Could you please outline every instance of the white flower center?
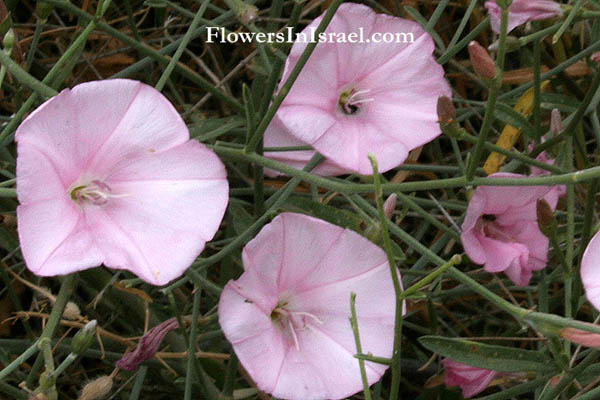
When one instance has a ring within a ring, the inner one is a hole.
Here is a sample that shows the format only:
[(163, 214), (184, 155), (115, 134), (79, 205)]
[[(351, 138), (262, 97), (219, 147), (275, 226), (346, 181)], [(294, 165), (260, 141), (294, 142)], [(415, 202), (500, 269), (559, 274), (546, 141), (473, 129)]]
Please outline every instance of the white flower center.
[(299, 311), (293, 311), (288, 309), (288, 303), (280, 300), (271, 314), (271, 318), (276, 325), (281, 329), (285, 336), (293, 342), (296, 349), (300, 351), (300, 347), (298, 337), (298, 332), (307, 329), (311, 329), (311, 325), (321, 325), (323, 322), (315, 315), (307, 312)]
[(113, 194), (109, 185), (99, 180), (93, 180), (86, 184), (76, 184), (71, 187), (68, 192), (72, 200), (80, 205), (86, 204), (103, 205), (107, 203), (110, 198), (119, 198), (128, 196), (128, 194)]
[(342, 91), (339, 96), (338, 105), (340, 109), (344, 114), (351, 115), (357, 113), (364, 104), (370, 102), (374, 101), (374, 98), (366, 97), (370, 91), (370, 89), (360, 90), (356, 90), (355, 88), (351, 88)]

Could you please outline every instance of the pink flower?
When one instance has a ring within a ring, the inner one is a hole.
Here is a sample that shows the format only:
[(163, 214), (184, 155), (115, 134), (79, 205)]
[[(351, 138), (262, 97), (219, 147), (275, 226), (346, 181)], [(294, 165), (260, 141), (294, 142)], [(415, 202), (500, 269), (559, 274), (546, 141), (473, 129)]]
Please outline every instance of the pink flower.
[(600, 231), (594, 235), (594, 236), (587, 246), (587, 247), (582, 258), (580, 272), (583, 285), (588, 299), (596, 309), (600, 309)]
[[(393, 350), (395, 295), (386, 256), (381, 248), (354, 232), (308, 216), (292, 213), (283, 213), (266, 226), (243, 250), (243, 262), (245, 271), (238, 280), (229, 282), (223, 290), (219, 305), (219, 321), (226, 337), (231, 343), (241, 363), (260, 389), (278, 398), (303, 400), (318, 399), (341, 399), (363, 390), (353, 335), (350, 323), (350, 293), (356, 293), (356, 309), (363, 352), (390, 358)], [(387, 366), (366, 362), (366, 371), (369, 385), (379, 380)]]
[(599, 63), (600, 61), (600, 52), (596, 52), (592, 54), (591, 57), (590, 57), (593, 62)]
[[(554, 1), (546, 0), (513, 0), (509, 8), (508, 28), (506, 32), (510, 32), (517, 27), (529, 21), (547, 19), (562, 15), (562, 11), (560, 5)], [(493, 1), (486, 1), (484, 5), (488, 10), (490, 16), (492, 29), (495, 33), (500, 33), (501, 15), (501, 8)]]
[(134, 351), (128, 352), (116, 363), (117, 367), (129, 371), (135, 371), (141, 363), (153, 357), (165, 336), (170, 332), (176, 329), (178, 326), (177, 318), (175, 317), (165, 321), (151, 329), (142, 337)]
[(87, 83), (65, 90), (42, 105), (23, 122), (16, 132), (18, 155), (17, 159), (18, 229), (23, 256), (29, 269), (37, 275), (46, 276), (66, 274), (104, 264), (108, 267), (129, 270), (151, 284), (162, 285), (181, 275), (198, 255), (217, 230), (228, 202), (228, 185), (224, 167), (216, 155), (200, 143), (189, 140), (189, 133), (182, 119), (166, 98), (153, 88), (139, 82), (128, 80), (107, 80)]
[(495, 377), (497, 376), (498, 372), (469, 366), (449, 359), (444, 359), (442, 362), (445, 368), (445, 383), (447, 387), (458, 386), (462, 389), (463, 396), (466, 398), (472, 397), (486, 389)]
[[(351, 3), (341, 4), (325, 33), (343, 35), (358, 41), (362, 32), (365, 43), (340, 42), (335, 39), (319, 43), (277, 113), (278, 122), (273, 122), (265, 134), (265, 144), (288, 143), (287, 136), (295, 137), (298, 144), (309, 144), (343, 171), (370, 175), (372, 171), (367, 153), (375, 154), (382, 172), (392, 169), (405, 161), (409, 151), (431, 141), (441, 133), (437, 119), (436, 106), (438, 97), (442, 95), (451, 96), (451, 91), (444, 77), (444, 70), (433, 58), (434, 43), (430, 36), (415, 22), (383, 14), (377, 14), (367, 6)], [(306, 46), (305, 42), (296, 41), (293, 46), (285, 66), (282, 82), (286, 80)], [(313, 152), (294, 155), (293, 165), (305, 164)], [(321, 20), (321, 16), (308, 25), (303, 32), (309, 37)], [(339, 172), (324, 169), (317, 172), (327, 175)], [(385, 35), (392, 36), (393, 43), (384, 43)], [(283, 161), (291, 155), (282, 154), (277, 157)]]
[[(486, 271), (493, 273), (503, 272), (517, 285), (524, 286), (528, 284), (532, 276), (532, 271), (544, 269), (546, 265), (549, 245), (549, 240), (538, 228), (536, 207), (538, 198), (544, 198), (554, 212), (559, 196), (565, 191), (563, 186), (478, 186), (474, 192), (468, 206), (466, 216), (462, 226), (461, 238), (465, 251), (474, 263), (483, 264)], [(489, 176), (491, 178), (524, 178), (527, 176), (510, 173), (496, 173)]]

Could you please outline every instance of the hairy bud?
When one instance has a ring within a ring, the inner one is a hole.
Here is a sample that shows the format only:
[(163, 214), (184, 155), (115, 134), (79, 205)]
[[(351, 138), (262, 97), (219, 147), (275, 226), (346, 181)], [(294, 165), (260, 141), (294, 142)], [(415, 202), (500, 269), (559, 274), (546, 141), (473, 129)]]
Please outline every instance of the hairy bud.
[(78, 400), (99, 400), (105, 397), (112, 390), (113, 381), (112, 377), (108, 376), (102, 376), (86, 384), (82, 390), (81, 394)]

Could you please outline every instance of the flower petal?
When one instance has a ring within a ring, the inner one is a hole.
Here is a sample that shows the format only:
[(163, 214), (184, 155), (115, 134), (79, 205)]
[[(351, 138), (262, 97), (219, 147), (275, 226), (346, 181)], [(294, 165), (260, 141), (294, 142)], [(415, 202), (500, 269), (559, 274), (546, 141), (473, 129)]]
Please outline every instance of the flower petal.
[(211, 240), (220, 225), (228, 201), (228, 186), (223, 165), (212, 151), (194, 140), (160, 153), (149, 153), (144, 157), (132, 161), (112, 173), (107, 183), (113, 192), (122, 197), (112, 199), (102, 207), (90, 207), (86, 212), (106, 256), (105, 264), (110, 267), (130, 270), (152, 284), (165, 284), (185, 271), (202, 250), (206, 241)]
[(17, 210), (18, 229), (21, 248), (27, 267), (35, 273), (43, 276), (64, 274), (102, 264), (102, 258), (90, 234), (81, 210), (69, 197), (66, 189), (58, 173), (59, 169), (47, 155), (25, 140), (18, 145), (17, 182), (17, 191), (20, 204)]
[(241, 363), (260, 389), (269, 392), (274, 390), (286, 352), (285, 345), (280, 332), (277, 331), (268, 315), (252, 301), (249, 301), (247, 297), (243, 296), (234, 288), (235, 282), (228, 282), (223, 291), (219, 303), (219, 322), (227, 339), (234, 345), (235, 352)]
[[(150, 86), (134, 81), (120, 80), (96, 82), (97, 87), (91, 86), (95, 82), (79, 85), (73, 89), (73, 101), (82, 102), (80, 111), (85, 117), (95, 109), (104, 110), (114, 97), (119, 95), (121, 90), (126, 90), (130, 100), (128, 106), (118, 105), (117, 112), (119, 119), (108, 117), (106, 122), (98, 121), (97, 129), (102, 136), (102, 140), (91, 157), (88, 169), (100, 175), (115, 164), (123, 159), (136, 158), (143, 152), (160, 152), (181, 144), (189, 140), (189, 133), (185, 124), (171, 103), (159, 92)], [(95, 128), (88, 122), (83, 121), (79, 124), (90, 129)], [(110, 113), (101, 112), (97, 119)], [(86, 133), (86, 137), (93, 135)]]
[(588, 299), (596, 309), (600, 309), (600, 232), (595, 234), (585, 250), (581, 263), (581, 277), (586, 293)]

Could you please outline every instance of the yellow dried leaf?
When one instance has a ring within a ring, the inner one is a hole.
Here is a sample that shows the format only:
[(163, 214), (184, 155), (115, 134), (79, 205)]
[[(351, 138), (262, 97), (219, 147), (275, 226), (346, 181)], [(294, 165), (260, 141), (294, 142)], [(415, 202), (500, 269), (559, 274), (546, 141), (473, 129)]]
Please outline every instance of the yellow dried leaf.
[[(519, 138), (521, 131), (513, 126), (507, 124), (503, 130), (496, 144), (504, 149), (509, 150), (515, 145)], [(522, 115), (527, 119), (533, 111), (534, 105), (534, 88), (530, 88), (520, 98), (514, 108), (514, 110)], [(483, 168), (487, 175), (497, 172), (507, 156), (494, 152), (489, 155), (486, 161)], [(545, 81), (541, 83), (540, 91), (545, 91), (549, 84), (549, 81)]]

